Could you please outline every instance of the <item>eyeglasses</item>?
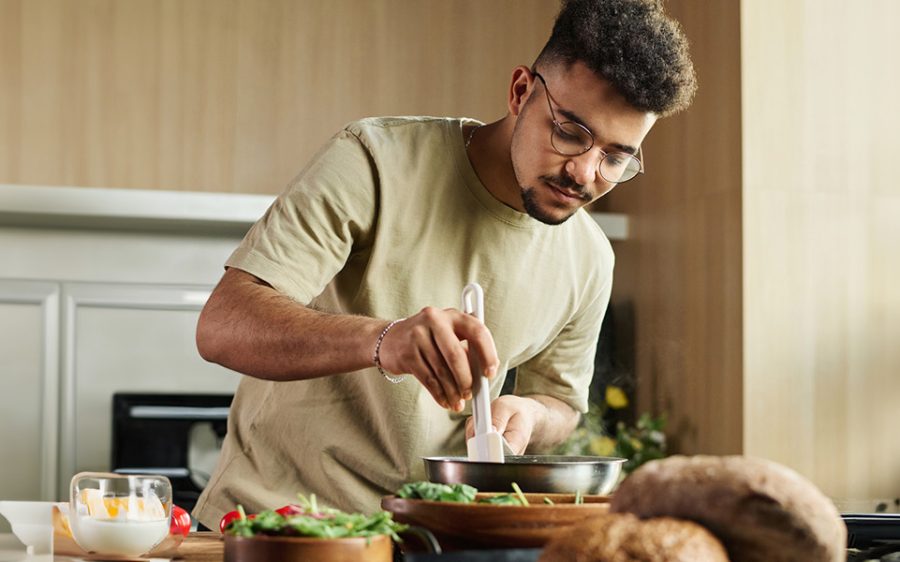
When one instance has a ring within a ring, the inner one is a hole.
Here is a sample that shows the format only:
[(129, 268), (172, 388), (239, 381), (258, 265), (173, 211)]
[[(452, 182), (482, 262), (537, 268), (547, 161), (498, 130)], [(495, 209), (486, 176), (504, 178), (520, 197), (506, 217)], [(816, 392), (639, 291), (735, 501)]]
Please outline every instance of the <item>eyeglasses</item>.
[[(555, 151), (564, 156), (576, 156), (586, 153), (593, 147), (595, 140), (593, 133), (583, 125), (572, 121), (565, 121), (561, 122), (556, 118), (546, 81), (539, 73), (532, 71), (535, 76), (540, 79), (543, 84), (551, 114), (553, 123), (551, 135), (551, 144)], [(621, 183), (631, 180), (639, 173), (645, 172), (640, 157), (621, 151), (607, 152), (600, 150), (603, 155), (598, 166), (601, 177), (609, 183)], [(637, 155), (642, 156), (640, 147)]]

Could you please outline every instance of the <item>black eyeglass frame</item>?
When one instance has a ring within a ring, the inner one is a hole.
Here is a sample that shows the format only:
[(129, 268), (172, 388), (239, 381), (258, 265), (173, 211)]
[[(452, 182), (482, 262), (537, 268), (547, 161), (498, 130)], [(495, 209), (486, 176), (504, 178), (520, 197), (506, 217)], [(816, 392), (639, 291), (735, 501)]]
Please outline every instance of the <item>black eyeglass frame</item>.
[[(566, 121), (562, 122), (557, 119), (553, 108), (548, 86), (544, 77), (534, 69), (530, 70), (534, 76), (540, 79), (543, 84), (554, 128), (551, 132), (550, 144), (558, 154), (565, 156), (578, 156), (587, 153), (594, 145), (596, 141), (595, 137), (590, 129), (579, 123), (572, 121)], [(597, 166), (598, 171), (605, 181), (617, 184), (629, 181), (638, 175), (644, 173), (644, 167), (642, 155), (642, 148), (638, 147), (637, 155), (622, 151), (606, 152), (600, 149), (603, 156)], [(639, 168), (634, 175), (624, 180), (614, 181), (606, 178), (601, 169), (602, 163), (611, 155), (622, 155), (619, 157), (624, 157), (636, 160), (638, 162)], [(586, 133), (591, 140), (591, 144), (583, 148), (580, 152), (572, 153), (567, 153), (560, 150), (554, 141), (554, 134), (563, 134), (568, 135), (563, 127), (565, 125), (569, 125), (577, 127)]]

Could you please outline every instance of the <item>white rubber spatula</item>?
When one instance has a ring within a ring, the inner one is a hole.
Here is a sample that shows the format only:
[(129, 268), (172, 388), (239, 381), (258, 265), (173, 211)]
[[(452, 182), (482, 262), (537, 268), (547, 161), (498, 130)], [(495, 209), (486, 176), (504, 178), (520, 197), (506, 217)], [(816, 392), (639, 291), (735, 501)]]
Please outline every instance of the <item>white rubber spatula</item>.
[[(473, 377), (473, 395), (472, 408), (474, 420), (475, 435), (467, 441), (468, 460), (472, 461), (504, 463), (504, 455), (503, 438), (492, 426), (489, 382), (485, 376), (477, 358), (474, 353), (469, 353), (470, 367)], [(484, 322), (484, 296), (482, 287), (476, 283), (471, 283), (464, 288), (462, 294), (462, 309), (465, 313), (474, 315), (479, 321)]]

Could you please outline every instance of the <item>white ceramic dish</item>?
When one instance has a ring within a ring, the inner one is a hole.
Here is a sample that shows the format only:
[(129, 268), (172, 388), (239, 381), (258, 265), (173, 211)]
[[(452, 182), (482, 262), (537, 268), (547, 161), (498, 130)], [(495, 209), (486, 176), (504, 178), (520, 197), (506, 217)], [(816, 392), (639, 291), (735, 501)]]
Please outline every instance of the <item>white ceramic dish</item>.
[(52, 506), (61, 504), (54, 502), (30, 501), (0, 501), (0, 514), (10, 522), (13, 534), (26, 546), (28, 552), (32, 554), (52, 554), (53, 529), (52, 516)]

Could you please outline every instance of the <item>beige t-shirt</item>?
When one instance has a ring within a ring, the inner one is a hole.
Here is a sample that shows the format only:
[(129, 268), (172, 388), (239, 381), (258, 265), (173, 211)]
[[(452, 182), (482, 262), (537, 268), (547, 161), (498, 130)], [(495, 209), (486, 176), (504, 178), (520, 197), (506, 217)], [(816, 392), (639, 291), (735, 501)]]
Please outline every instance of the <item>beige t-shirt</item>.
[[(587, 213), (580, 211), (561, 226), (548, 226), (499, 202), (482, 186), (467, 157), (461, 130), (465, 120), (423, 117), (366, 119), (349, 125), (326, 144), (248, 234), (226, 263), (255, 275), (298, 302), (329, 312), (393, 319), (413, 315), (426, 306), (459, 307), (461, 290), (468, 282), (479, 282), (485, 290), (485, 321), (493, 335), (501, 363), (499, 373), (518, 366), (515, 394), (548, 394), (586, 412), (595, 346), (611, 290), (613, 255), (608, 240)], [(422, 456), (465, 454), (464, 423), (468, 413), (456, 414), (440, 408), (413, 376), (395, 385), (372, 368), (307, 381), (272, 382), (244, 376), (234, 399), (220, 461), (195, 511), (202, 523), (214, 528), (222, 514), (240, 504), (252, 511), (282, 506), (301, 493), (315, 493), (321, 503), (344, 510), (370, 512), (379, 509), (380, 496), (395, 492), (403, 483), (424, 478)], [(491, 384), (492, 398), (497, 396), (504, 380), (501, 374)]]

